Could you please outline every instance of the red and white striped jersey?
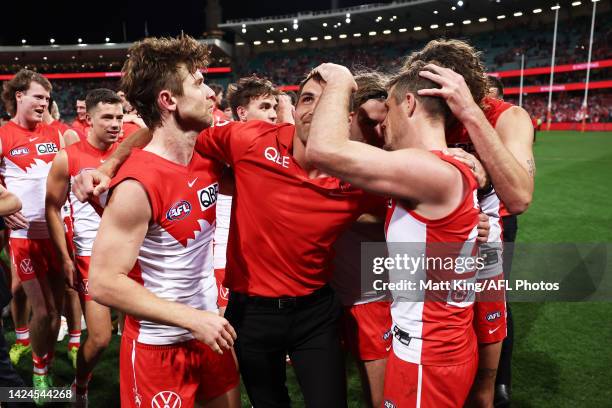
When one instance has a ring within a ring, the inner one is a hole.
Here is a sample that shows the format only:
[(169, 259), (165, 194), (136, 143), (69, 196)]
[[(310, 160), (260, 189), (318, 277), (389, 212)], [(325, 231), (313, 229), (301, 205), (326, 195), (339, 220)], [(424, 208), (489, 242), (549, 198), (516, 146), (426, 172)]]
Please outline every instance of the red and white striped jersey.
[(13, 121), (9, 122), (0, 128), (0, 138), (2, 149), (2, 161), (0, 165), (0, 174), (4, 179), (7, 189), (19, 197), (23, 206), (21, 212), (29, 222), (29, 229), (11, 230), (10, 236), (14, 238), (22, 238), (43, 239), (49, 237), (45, 215), (46, 181), (53, 159), (61, 147), (61, 137), (58, 129), (43, 123), (38, 123), (33, 131), (22, 127)]
[[(393, 302), (391, 308), (393, 324), (411, 336), (408, 344), (400, 342), (398, 338), (394, 337), (393, 344), (394, 353), (401, 359), (415, 364), (438, 365), (449, 365), (462, 364), (474, 357), (477, 350), (476, 335), (472, 326), (473, 316), (473, 299), (466, 297), (466, 293), (451, 290), (442, 294), (419, 288), (420, 283), (429, 280), (439, 280), (438, 272), (421, 266), (411, 275), (406, 271), (389, 271), (390, 281), (395, 283), (405, 278), (416, 282), (416, 291), (421, 291), (419, 298), (426, 301), (418, 301), (414, 298), (402, 298), (402, 291), (393, 291)], [(443, 218), (435, 220), (428, 219), (407, 208), (396, 200), (391, 201), (385, 224), (386, 237), (390, 258), (407, 253), (410, 257), (470, 256), (475, 254), (479, 208), (476, 197), (477, 183), (467, 166), (439, 152), (434, 152), (443, 160), (455, 166), (462, 174), (467, 191), (461, 204), (451, 213)], [(466, 279), (473, 279), (477, 273), (473, 270), (464, 274)], [(441, 250), (444, 244), (451, 244), (448, 252)], [(437, 300), (429, 300), (431, 295), (436, 295)], [(411, 243), (403, 245), (395, 245), (395, 243)]]
[[(100, 223), (100, 216), (91, 204), (87, 202), (84, 203), (79, 201), (71, 190), (69, 194), (69, 199), (72, 210), (72, 220), (74, 232), (73, 241), (76, 255), (81, 256), (91, 256), (91, 252), (93, 245)], [(100, 166), (116, 149), (118, 144), (114, 144), (107, 150), (100, 150), (93, 146), (86, 139), (65, 148), (68, 160), (68, 169), (72, 185), (74, 178), (84, 170), (93, 170)]]
[[(136, 263), (129, 276), (160, 298), (185, 304), (200, 310), (217, 311), (217, 292), (213, 269), (212, 245), (215, 228), (215, 214), (218, 191), (218, 183), (223, 167), (221, 163), (195, 153), (189, 165), (183, 166), (144, 150), (134, 150), (111, 183), (111, 188), (127, 179), (137, 180), (146, 190), (152, 212), (152, 217)], [(171, 344), (194, 338), (188, 330), (137, 319), (128, 315), (126, 319), (125, 330), (128, 335), (145, 344)]]

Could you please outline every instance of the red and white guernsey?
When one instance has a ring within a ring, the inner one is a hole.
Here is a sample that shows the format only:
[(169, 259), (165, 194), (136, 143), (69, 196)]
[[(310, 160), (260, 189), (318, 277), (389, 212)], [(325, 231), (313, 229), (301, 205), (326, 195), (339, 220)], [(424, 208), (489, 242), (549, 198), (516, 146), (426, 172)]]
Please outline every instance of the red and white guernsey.
[[(84, 203), (79, 201), (71, 190), (69, 194), (69, 199), (72, 210), (71, 214), (73, 222), (74, 235), (73, 239), (76, 255), (81, 256), (91, 256), (91, 252), (93, 245), (100, 223), (100, 216), (91, 204), (87, 202)], [(83, 171), (95, 169), (101, 165), (116, 149), (118, 144), (114, 144), (107, 150), (101, 150), (93, 146), (86, 140), (81, 141), (65, 148), (68, 160), (68, 169), (72, 185), (74, 178)]]
[(13, 121), (9, 121), (6, 125), (0, 127), (0, 137), (2, 152), (2, 161), (0, 165), (0, 174), (4, 179), (7, 189), (19, 197), (23, 206), (21, 212), (29, 222), (29, 229), (11, 230), (10, 237), (15, 238), (45, 239), (49, 237), (45, 215), (46, 180), (53, 160), (61, 147), (60, 134), (57, 129), (49, 125), (42, 123), (37, 124), (33, 131), (22, 127)]
[[(410, 341), (406, 344), (394, 336), (393, 343), (393, 352), (402, 360), (417, 364), (446, 366), (464, 363), (474, 357), (477, 350), (476, 335), (472, 326), (473, 318), (473, 300), (452, 291), (442, 296), (448, 301), (411, 301), (402, 299), (401, 294), (393, 290), (393, 302), (391, 308), (393, 324), (410, 336)], [(461, 249), (461, 256), (473, 256), (476, 240), (479, 209), (476, 197), (477, 183), (468, 167), (439, 152), (434, 152), (443, 160), (453, 165), (461, 171), (467, 190), (463, 201), (452, 213), (442, 219), (430, 220), (406, 208), (399, 202), (393, 200), (387, 213), (385, 228), (390, 258), (414, 251), (410, 256), (420, 257), (424, 253), (426, 257), (449, 256), (438, 251), (442, 244), (452, 243), (453, 248)], [(390, 270), (391, 283), (403, 279), (412, 279), (419, 290), (419, 281), (434, 280), (431, 270), (420, 267), (412, 277), (407, 271), (394, 272), (403, 275), (395, 277)], [(423, 290), (421, 298), (429, 298), (427, 290)], [(411, 243), (410, 245), (398, 246), (393, 243)], [(475, 276), (475, 271), (471, 271), (471, 276)]]
[[(143, 150), (134, 150), (111, 183), (111, 188), (127, 179), (134, 179), (141, 183), (147, 192), (152, 212), (152, 217), (136, 263), (129, 276), (159, 297), (168, 300), (182, 303), (201, 310), (217, 311), (217, 292), (213, 269), (212, 247), (215, 228), (215, 214), (219, 179), (224, 165), (195, 153), (189, 165), (183, 166)], [(184, 329), (137, 319), (127, 315), (124, 332), (141, 343), (157, 345), (175, 343), (193, 339), (192, 333)]]

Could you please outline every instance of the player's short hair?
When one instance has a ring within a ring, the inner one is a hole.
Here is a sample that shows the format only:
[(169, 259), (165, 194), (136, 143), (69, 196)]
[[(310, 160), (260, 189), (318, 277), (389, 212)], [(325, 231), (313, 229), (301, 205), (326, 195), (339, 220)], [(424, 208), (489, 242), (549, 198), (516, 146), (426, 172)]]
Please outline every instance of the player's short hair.
[(219, 109), (223, 111), (228, 108), (230, 108), (229, 102), (225, 98), (221, 100), (218, 107), (219, 107)]
[(85, 100), (86, 106), (86, 111), (89, 113), (96, 108), (99, 103), (112, 104), (121, 104), (121, 99), (116, 92), (106, 88), (97, 88), (99, 89), (94, 89), (88, 92)]
[(475, 101), (480, 104), (486, 95), (488, 90), (485, 67), (481, 59), (482, 52), (478, 51), (468, 43), (464, 41), (455, 39), (438, 39), (430, 41), (422, 50), (412, 52), (404, 61), (402, 69), (408, 69), (417, 61), (434, 62), (438, 65), (448, 68), (462, 75), (468, 86)]
[(496, 76), (490, 75), (487, 76), (488, 87), (491, 88), (493, 87), (497, 89), (498, 94), (499, 98), (503, 99), (504, 93), (504, 87), (502, 82), (500, 78)]
[(157, 102), (157, 98), (162, 89), (167, 89), (177, 96), (183, 95), (183, 79), (178, 68), (184, 66), (188, 72), (194, 73), (199, 69), (207, 67), (209, 52), (207, 46), (184, 34), (175, 38), (148, 38), (131, 46), (128, 52), (129, 56), (123, 66), (120, 87), (126, 93), (126, 98), (137, 111), (147, 126), (152, 129), (161, 125), (161, 110)]
[(371, 99), (386, 99), (387, 95), (386, 83), (390, 80), (380, 72), (368, 70), (362, 70), (353, 74), (358, 87), (352, 98), (351, 111), (355, 111), (366, 102)]
[(421, 61), (415, 61), (408, 67), (403, 69), (388, 81), (387, 86), (391, 96), (395, 99), (396, 103), (401, 104), (405, 99), (407, 93), (413, 93), (416, 99), (423, 107), (425, 111), (431, 118), (441, 120), (446, 124), (447, 120), (451, 117), (451, 112), (445, 101), (439, 97), (418, 95), (417, 91), (423, 89), (440, 88), (440, 85), (419, 75), (419, 71), (428, 70), (424, 67), (429, 62)]
[[(306, 83), (312, 79), (316, 81), (317, 82), (322, 82), (323, 80), (322, 76), (317, 72), (313, 70), (300, 82), (299, 87), (297, 94), (297, 100), (299, 101), (301, 94)], [(296, 104), (297, 106), (297, 102), (296, 100)]]
[(268, 79), (256, 77), (255, 75), (239, 79), (237, 83), (228, 85), (227, 98), (233, 114), (236, 118), (238, 117), (237, 108), (240, 106), (246, 107), (250, 103), (252, 99), (264, 96), (279, 96), (279, 91)]
[(16, 92), (24, 92), (29, 89), (31, 82), (38, 82), (42, 87), (50, 93), (52, 89), (52, 86), (48, 79), (36, 72), (26, 69), (22, 69), (9, 81), (4, 82), (1, 97), (5, 107), (8, 113), (13, 116), (16, 114)]

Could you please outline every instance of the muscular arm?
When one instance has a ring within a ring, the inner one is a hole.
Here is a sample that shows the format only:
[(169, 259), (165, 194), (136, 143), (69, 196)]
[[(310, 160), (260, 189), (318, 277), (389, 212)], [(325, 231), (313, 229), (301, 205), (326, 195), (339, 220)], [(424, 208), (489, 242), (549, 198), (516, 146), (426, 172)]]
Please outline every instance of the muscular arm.
[[(72, 264), (72, 260), (66, 242), (64, 224), (61, 215), (61, 209), (67, 199), (69, 184), (68, 158), (65, 150), (61, 150), (54, 158), (47, 180), (45, 204), (45, 215), (51, 240), (58, 251), (64, 264)], [(70, 282), (73, 277), (71, 273), (67, 273), (65, 266), (64, 269)], [(69, 265), (71, 270), (73, 267)]]
[(528, 114), (523, 108), (513, 107), (503, 113), (500, 117), (495, 128), (492, 127), (480, 109), (469, 114), (462, 122), (466, 128), (477, 152), (491, 179), (497, 193), (509, 212), (518, 214), (526, 211), (531, 202), (534, 189), (535, 163), (532, 151), (533, 135), (533, 127)]
[(483, 164), (489, 175), (499, 197), (511, 213), (523, 213), (531, 203), (534, 187), (535, 166), (532, 153), (533, 127), (528, 114), (522, 108), (516, 107), (509, 109), (501, 115), (495, 129), (491, 125), (480, 108), (475, 102), (462, 76), (450, 69), (429, 64), (425, 67), (433, 71), (421, 70), (420, 75), (439, 84), (441, 88), (418, 90), (419, 95), (443, 97), (453, 113), (465, 127)]
[(147, 195), (142, 185), (134, 180), (126, 180), (116, 187), (103, 214), (97, 237), (95, 241), (91, 260), (89, 288), (92, 296), (96, 301), (124, 312), (136, 318), (184, 328), (192, 332), (195, 337), (209, 345), (217, 352), (231, 347), (235, 334), (226, 320), (212, 313), (198, 310), (177, 302), (168, 301), (158, 297), (128, 276), (136, 261), (151, 218), (151, 210)]
[(1, 184), (0, 187), (0, 216), (6, 216), (17, 212), (21, 210), (22, 204), (18, 197), (4, 188)]

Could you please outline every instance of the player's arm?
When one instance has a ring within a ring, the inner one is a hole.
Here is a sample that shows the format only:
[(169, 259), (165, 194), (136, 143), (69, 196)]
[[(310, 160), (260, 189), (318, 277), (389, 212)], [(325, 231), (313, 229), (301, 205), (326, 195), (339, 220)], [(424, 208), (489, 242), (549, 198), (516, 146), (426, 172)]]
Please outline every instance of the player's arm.
[(184, 328), (192, 332), (197, 339), (205, 343), (218, 353), (231, 349), (236, 335), (229, 322), (216, 314), (195, 309), (183, 304), (162, 299), (158, 297), (128, 276), (136, 261), (151, 218), (151, 209), (146, 192), (142, 185), (134, 180), (126, 180), (116, 187), (103, 214), (93, 249), (90, 271), (89, 289), (93, 298), (98, 302), (122, 311), (136, 318)]
[[(442, 203), (452, 194), (459, 196), (462, 187), (461, 176), (451, 165), (441, 161), (432, 153), (417, 149), (404, 149), (390, 152), (359, 142), (349, 140), (350, 132), (348, 120), (350, 96), (355, 85), (351, 74), (346, 68), (333, 64), (324, 64), (316, 68), (326, 82), (314, 113), (306, 146), (306, 160), (312, 165), (329, 174), (370, 192), (385, 196), (422, 202)], [(301, 99), (309, 96), (303, 94), (299, 103), (309, 103)]]
[(97, 197), (108, 190), (111, 178), (116, 174), (118, 170), (125, 161), (130, 156), (132, 148), (141, 148), (145, 146), (150, 142), (152, 135), (147, 127), (135, 132), (117, 147), (116, 151), (106, 159), (104, 163), (95, 170), (82, 173), (76, 176), (72, 188), (73, 192), (79, 201), (85, 202), (93, 196)]
[(22, 204), (19, 198), (14, 194), (8, 191), (4, 186), (0, 185), (0, 216), (7, 216), (18, 212), (22, 209)]
[(277, 117), (277, 123), (287, 123), (294, 124), (295, 122), (294, 117), (294, 113), (295, 109), (291, 102), (291, 98), (286, 93), (282, 93), (278, 96)]
[(462, 76), (449, 69), (430, 64), (424, 67), (434, 72), (423, 70), (420, 75), (439, 84), (441, 88), (419, 90), (420, 95), (443, 97), (456, 117), (462, 122), (469, 134), (473, 144), (490, 177), (498, 195), (511, 213), (521, 213), (527, 210), (532, 200), (534, 185), (535, 165), (532, 151), (533, 135), (533, 126), (529, 116), (523, 108), (513, 107), (501, 115), (495, 129), (491, 126), (481, 109), (475, 102)]
[(52, 163), (47, 179), (45, 203), (45, 215), (50, 237), (62, 260), (62, 268), (69, 285), (73, 288), (75, 281), (75, 269), (73, 261), (67, 246), (64, 225), (61, 215), (61, 209), (67, 199), (69, 184), (68, 158), (65, 150), (61, 150), (55, 157)]

